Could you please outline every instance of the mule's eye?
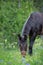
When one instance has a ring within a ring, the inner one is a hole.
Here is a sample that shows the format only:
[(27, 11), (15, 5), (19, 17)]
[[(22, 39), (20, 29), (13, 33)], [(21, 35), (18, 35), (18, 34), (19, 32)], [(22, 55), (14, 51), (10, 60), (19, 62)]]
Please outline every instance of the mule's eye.
[(18, 45), (22, 47), (22, 44)]
[(23, 46), (22, 43), (21, 46)]
[(22, 48), (22, 43), (21, 46)]

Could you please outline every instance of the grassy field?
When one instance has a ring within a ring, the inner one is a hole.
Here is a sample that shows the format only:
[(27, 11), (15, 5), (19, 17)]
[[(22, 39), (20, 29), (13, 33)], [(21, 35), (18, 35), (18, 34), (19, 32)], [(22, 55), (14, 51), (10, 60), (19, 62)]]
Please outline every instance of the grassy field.
[(16, 49), (15, 51), (14, 49), (12, 50), (8, 49), (10, 50), (6, 49), (0, 48), (0, 65), (43, 65), (43, 39), (42, 41), (39, 37), (39, 39), (36, 39), (33, 49), (33, 55), (31, 56), (28, 55), (28, 52), (25, 59), (25, 62), (23, 62), (22, 57), (19, 50)]

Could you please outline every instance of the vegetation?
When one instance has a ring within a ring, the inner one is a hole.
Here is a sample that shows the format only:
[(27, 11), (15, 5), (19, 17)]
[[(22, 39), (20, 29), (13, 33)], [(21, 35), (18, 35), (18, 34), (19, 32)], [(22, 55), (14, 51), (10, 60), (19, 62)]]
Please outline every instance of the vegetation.
[(19, 3), (19, 0), (14, 1), (14, 0), (9, 1), (11, 0), (1, 0), (0, 3), (0, 43), (4, 43), (4, 46), (8, 46), (8, 44), (12, 45), (13, 44), (14, 46), (15, 43), (13, 42), (17, 42), (17, 35), (19, 32), (20, 34), (24, 23), (29, 16), (31, 12), (35, 11), (36, 10), (33, 6), (33, 1), (29, 2), (31, 1), (27, 1), (23, 0), (25, 1), (21, 0)]
[(42, 43), (43, 41), (39, 38), (40, 39), (36, 39), (35, 43), (37, 44), (34, 44), (34, 46), (33, 50), (34, 48), (33, 52), (33, 56), (30, 57), (27, 53), (26, 58), (26, 63), (23, 63), (22, 61), (22, 57), (19, 50), (17, 42), (17, 34), (20, 33), (21, 33), (22, 28), (25, 22), (32, 12), (36, 11), (40, 11), (43, 12), (43, 0), (0, 0), (0, 65), (30, 65), (28, 64), (33, 65), (43, 65), (43, 47), (42, 49), (43, 45)]

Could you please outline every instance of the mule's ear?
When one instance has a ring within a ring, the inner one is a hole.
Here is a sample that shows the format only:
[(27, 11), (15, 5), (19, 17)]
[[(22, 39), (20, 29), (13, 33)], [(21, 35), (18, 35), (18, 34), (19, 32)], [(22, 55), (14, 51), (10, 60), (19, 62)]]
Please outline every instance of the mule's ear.
[(24, 35), (24, 39), (27, 40), (27, 35)]
[(20, 34), (18, 34), (18, 37), (21, 41), (21, 38)]

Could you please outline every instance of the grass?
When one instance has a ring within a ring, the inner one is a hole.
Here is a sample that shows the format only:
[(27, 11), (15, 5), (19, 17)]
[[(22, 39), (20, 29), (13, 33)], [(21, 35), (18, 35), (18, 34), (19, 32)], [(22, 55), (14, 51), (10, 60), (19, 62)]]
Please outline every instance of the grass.
[(25, 60), (27, 61), (23, 63), (22, 58), (22, 57), (19, 50), (15, 49), (17, 50), (12, 49), (14, 50), (9, 50), (1, 48), (0, 49), (0, 65), (43, 65), (43, 39), (42, 41), (39, 37), (39, 39), (36, 39), (33, 49), (33, 55), (31, 56), (30, 57), (27, 53)]

